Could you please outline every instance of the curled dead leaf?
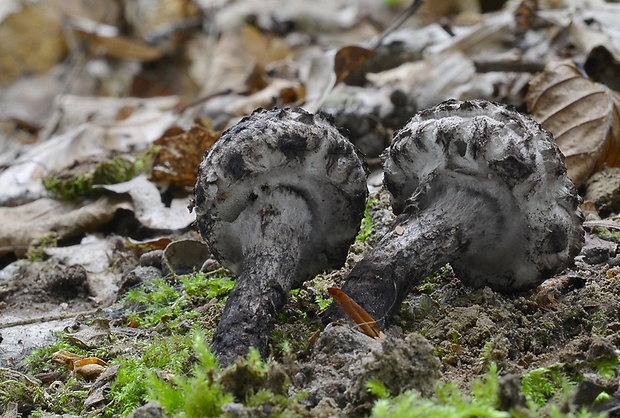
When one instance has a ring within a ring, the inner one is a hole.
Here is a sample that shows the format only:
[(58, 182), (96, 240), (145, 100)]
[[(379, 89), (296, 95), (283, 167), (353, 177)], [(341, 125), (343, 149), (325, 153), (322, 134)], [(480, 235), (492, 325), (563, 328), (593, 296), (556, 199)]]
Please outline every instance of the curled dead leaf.
[(89, 380), (94, 379), (100, 375), (104, 371), (107, 366), (106, 362), (97, 357), (85, 357), (65, 350), (61, 350), (52, 354), (52, 360), (53, 362), (65, 365), (71, 372)]
[(105, 369), (108, 364), (104, 361), (96, 357), (88, 357), (83, 359), (72, 362), (72, 370), (75, 374), (80, 376), (86, 379), (91, 380), (97, 378)]
[(602, 84), (596, 83), (584, 76), (571, 61), (549, 63), (545, 70), (532, 79), (525, 100), (533, 118), (554, 135), (556, 142), (565, 156), (569, 176), (578, 187), (584, 184), (588, 177), (605, 165), (611, 167), (620, 166), (620, 95)]
[(331, 287), (327, 289), (329, 293), (347, 315), (349, 315), (366, 335), (376, 339), (383, 339), (385, 336), (372, 316), (341, 290), (335, 287)]

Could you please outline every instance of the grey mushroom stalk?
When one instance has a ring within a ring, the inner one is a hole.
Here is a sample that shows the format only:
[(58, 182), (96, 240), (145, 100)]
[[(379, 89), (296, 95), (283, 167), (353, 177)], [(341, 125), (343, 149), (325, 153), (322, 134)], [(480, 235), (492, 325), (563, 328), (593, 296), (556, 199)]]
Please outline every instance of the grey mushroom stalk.
[[(353, 268), (341, 289), (372, 315), (384, 328), (412, 288), (443, 265), (450, 263), (459, 279), (473, 288), (486, 286), (499, 291), (522, 291), (536, 286), (545, 279), (569, 266), (582, 247), (584, 235), (577, 191), (567, 176), (563, 157), (550, 134), (529, 118), (506, 106), (481, 100), (467, 101), (451, 100), (417, 114), (403, 129), (396, 133), (392, 144), (384, 153), (384, 183), (392, 195), (393, 210), (398, 215), (392, 228), (376, 245), (373, 251)], [(342, 314), (334, 306), (325, 317), (331, 321)]]
[(320, 272), (343, 265), (350, 245), (355, 239), (364, 210), (367, 193), (365, 172), (352, 144), (342, 136), (326, 117), (308, 113), (301, 109), (260, 109), (226, 131), (207, 154), (199, 169), (194, 205), (199, 229), (214, 256), (238, 277), (213, 338), (212, 347), (223, 366), (248, 353), (249, 347), (255, 347), (265, 356), (268, 352), (268, 338), (278, 314), (287, 300), (289, 291)]

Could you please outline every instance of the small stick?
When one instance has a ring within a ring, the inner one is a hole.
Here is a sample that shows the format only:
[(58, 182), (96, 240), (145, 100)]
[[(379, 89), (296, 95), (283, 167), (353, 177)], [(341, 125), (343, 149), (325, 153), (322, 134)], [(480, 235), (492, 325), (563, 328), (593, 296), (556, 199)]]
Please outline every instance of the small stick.
[(535, 73), (543, 71), (545, 67), (545, 63), (536, 61), (510, 60), (474, 60), (474, 64), (476, 71), (480, 73), (493, 72), (516, 72)]
[(220, 91), (208, 94), (197, 98), (184, 105), (181, 105), (174, 109), (174, 114), (180, 114), (186, 111), (188, 108), (196, 106), (205, 102), (215, 97), (229, 94), (233, 92), (231, 89), (225, 89)]
[(414, 0), (410, 6), (401, 13), (379, 36), (370, 49), (375, 49), (379, 47), (383, 41), (389, 34), (393, 32), (399, 27), (408, 19), (413, 15), (414, 15), (419, 8), (424, 2), (426, 0)]
[(67, 319), (78, 316), (83, 315), (91, 315), (99, 312), (99, 308), (94, 310), (78, 312), (68, 312), (52, 315), (39, 317), (20, 320), (12, 322), (4, 323), (0, 323), (0, 329), (12, 328), (13, 327), (33, 324), (38, 323), (42, 323), (60, 320)]

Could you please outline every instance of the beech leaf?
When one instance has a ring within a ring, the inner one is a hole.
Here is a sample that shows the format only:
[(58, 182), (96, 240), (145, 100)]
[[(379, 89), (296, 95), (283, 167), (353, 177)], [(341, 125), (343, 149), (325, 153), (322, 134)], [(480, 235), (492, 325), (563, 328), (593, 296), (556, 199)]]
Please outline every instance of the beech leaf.
[(584, 76), (571, 61), (549, 63), (544, 71), (533, 78), (525, 98), (527, 106), (533, 118), (554, 135), (556, 142), (565, 156), (569, 176), (577, 187), (583, 185), (589, 176), (605, 165), (611, 167), (620, 166), (620, 96), (602, 84), (596, 83)]
[(175, 127), (169, 128), (154, 144), (161, 147), (154, 158), (151, 181), (167, 183), (180, 187), (192, 186), (195, 184), (198, 167), (203, 158), (203, 153), (210, 148), (221, 134), (214, 132), (209, 129), (199, 125), (194, 125), (187, 131)]

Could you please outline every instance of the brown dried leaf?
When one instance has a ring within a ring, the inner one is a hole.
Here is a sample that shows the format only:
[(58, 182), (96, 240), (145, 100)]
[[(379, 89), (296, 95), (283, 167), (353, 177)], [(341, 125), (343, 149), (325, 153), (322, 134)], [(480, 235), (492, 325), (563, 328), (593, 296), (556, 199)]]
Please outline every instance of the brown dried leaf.
[(90, 46), (95, 52), (107, 55), (111, 57), (124, 59), (131, 58), (146, 62), (155, 60), (160, 58), (164, 55), (159, 49), (148, 45), (142, 41), (121, 36), (110, 36), (112, 37), (93, 35), (86, 35), (90, 42)]
[(373, 317), (369, 314), (360, 306), (340, 289), (333, 287), (327, 289), (329, 293), (347, 315), (351, 317), (366, 335), (376, 339), (380, 339), (384, 338), (384, 334), (380, 329)]
[(525, 100), (533, 118), (554, 135), (556, 142), (565, 156), (569, 176), (578, 187), (584, 184), (590, 175), (600, 169), (603, 165), (612, 166), (620, 166), (620, 97), (604, 85), (594, 82), (584, 76), (571, 61), (549, 63), (545, 70), (532, 79)]
[(141, 241), (135, 240), (130, 237), (127, 237), (125, 243), (125, 248), (133, 252), (138, 255), (140, 255), (150, 251), (158, 250), (162, 250), (166, 248), (172, 241), (172, 239), (167, 237), (160, 237)]
[(516, 28), (518, 32), (523, 33), (529, 29), (533, 27), (537, 20), (536, 14), (539, 7), (538, 0), (521, 0), (521, 1), (514, 13), (515, 17), (516, 24)]
[(194, 125), (187, 132), (177, 127), (169, 128), (154, 144), (162, 147), (155, 157), (150, 180), (157, 182), (168, 183), (178, 187), (189, 187), (195, 184), (198, 167), (203, 158), (204, 152), (210, 148), (221, 135), (199, 125)]
[(358, 68), (368, 60), (375, 56), (376, 52), (359, 46), (345, 46), (338, 50), (335, 57), (334, 67), (336, 76), (336, 83), (340, 82), (348, 76), (350, 72)]

